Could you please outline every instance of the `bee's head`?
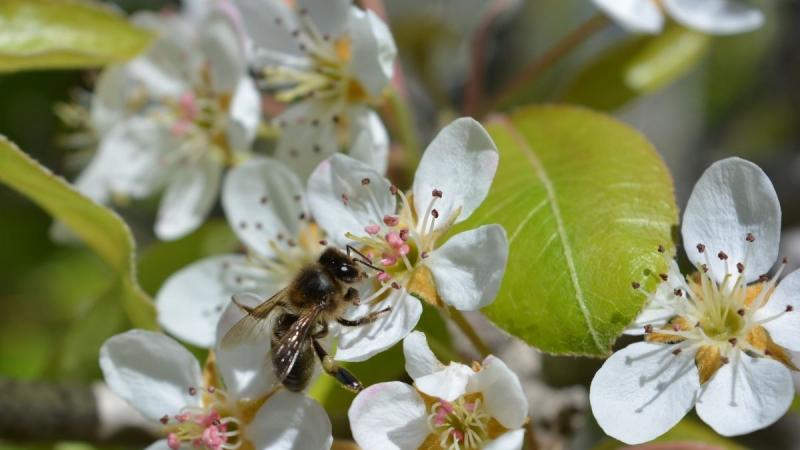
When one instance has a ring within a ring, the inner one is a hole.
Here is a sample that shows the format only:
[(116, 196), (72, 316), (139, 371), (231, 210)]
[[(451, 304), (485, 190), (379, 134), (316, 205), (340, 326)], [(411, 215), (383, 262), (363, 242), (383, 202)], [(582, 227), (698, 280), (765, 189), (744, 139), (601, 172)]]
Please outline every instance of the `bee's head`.
[(365, 274), (358, 268), (356, 263), (353, 259), (343, 252), (335, 248), (331, 247), (325, 250), (321, 255), (318, 262), (330, 272), (334, 277), (347, 284), (351, 284), (361, 280)]

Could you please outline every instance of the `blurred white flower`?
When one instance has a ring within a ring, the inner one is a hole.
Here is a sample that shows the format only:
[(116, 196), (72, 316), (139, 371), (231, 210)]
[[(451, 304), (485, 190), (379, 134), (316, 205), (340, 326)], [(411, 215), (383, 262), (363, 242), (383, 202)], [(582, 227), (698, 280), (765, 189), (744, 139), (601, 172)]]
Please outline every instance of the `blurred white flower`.
[(321, 160), (340, 150), (345, 151), (382, 173), (386, 171), (389, 143), (388, 135), (382, 122), (370, 106), (377, 103), (392, 77), (396, 53), (395, 44), (387, 26), (372, 12), (359, 9), (348, 0), (300, 0), (289, 2), (278, 0), (235, 0), (241, 11), (244, 24), (252, 41), (252, 63), (263, 75), (263, 85), (274, 91), (276, 99), (291, 105), (274, 120), (281, 129), (281, 136), (277, 145), (276, 156), (292, 168), (304, 179)]
[(280, 162), (267, 158), (253, 158), (228, 172), (222, 190), (222, 204), (229, 224), (246, 248), (246, 255), (233, 254), (210, 257), (194, 263), (174, 274), (166, 281), (156, 296), (160, 324), (165, 330), (185, 341), (203, 347), (209, 347), (215, 342), (217, 321), (234, 293), (253, 292), (267, 298), (287, 285), (301, 267), (316, 260), (325, 246), (324, 235), (312, 220), (305, 205), (305, 189), (297, 176)]
[(781, 223), (780, 205), (771, 182), (758, 166), (737, 157), (714, 163), (697, 182), (684, 213), (682, 233), (687, 255), (698, 271), (684, 277), (673, 260), (669, 274), (661, 274), (662, 283), (653, 294), (629, 334), (645, 334), (645, 342), (635, 343), (613, 354), (597, 373), (591, 383), (590, 400), (595, 418), (607, 434), (631, 445), (648, 441), (666, 432), (695, 406), (698, 416), (720, 434), (727, 436), (745, 434), (771, 425), (786, 412), (792, 402), (794, 391), (790, 369), (797, 370), (788, 351), (800, 351), (800, 318), (795, 308), (800, 307), (800, 271), (793, 272), (776, 284), (782, 268), (771, 278), (767, 275), (777, 258)]
[(487, 225), (457, 234), (444, 243), (440, 242), (450, 226), (467, 219), (486, 197), (497, 169), (498, 153), (492, 139), (478, 122), (466, 118), (455, 121), (443, 129), (426, 150), (415, 175), (412, 191), (407, 194), (400, 192), (371, 167), (344, 155), (336, 155), (321, 163), (308, 180), (310, 211), (330, 240), (341, 247), (352, 245), (360, 249), (382, 272), (377, 278), (381, 284), (368, 296), (363, 295), (356, 316), (391, 305), (392, 312), (371, 324), (342, 332), (336, 359), (347, 361), (362, 360), (391, 346), (406, 336), (416, 324), (422, 311), (422, 304), (411, 292), (440, 307), (451, 305), (460, 310), (476, 310), (490, 303), (498, 291), (507, 260), (508, 244), (504, 229), (498, 225)]
[(91, 104), (91, 123), (100, 140), (98, 152), (75, 183), (83, 193), (105, 204), (114, 199), (145, 198), (164, 188), (155, 228), (156, 235), (163, 240), (176, 239), (192, 231), (202, 223), (216, 200), (224, 168), (235, 163), (252, 144), (261, 116), (260, 96), (246, 70), (245, 49), (236, 14), (228, 3), (221, 1), (206, 9), (192, 8), (185, 14), (139, 14), (133, 19), (136, 23), (154, 30), (159, 35), (147, 53), (123, 65), (109, 68), (100, 75)]
[(261, 450), (287, 450), (299, 448), (314, 450), (328, 450), (332, 443), (331, 426), (327, 415), (320, 405), (301, 394), (274, 389), (269, 382), (271, 374), (260, 352), (218, 353), (217, 368), (223, 384), (218, 383), (216, 372), (203, 372), (194, 357), (174, 340), (161, 334), (140, 330), (133, 330), (112, 337), (105, 342), (100, 351), (100, 364), (107, 383), (112, 390), (154, 423), (159, 422), (166, 437), (149, 446), (147, 450), (166, 450), (193, 449), (216, 450), (242, 448)]
[(749, 6), (740, 0), (592, 0), (594, 4), (606, 12), (622, 27), (634, 32), (657, 34), (662, 31), (666, 14), (683, 26), (708, 34), (722, 35), (749, 32), (762, 26), (764, 22), (763, 12)]
[(407, 372), (415, 382), (413, 386), (400, 382), (391, 382), (375, 384), (360, 392), (354, 400), (348, 414), (354, 439), (363, 450), (414, 450), (420, 448), (431, 448), (473, 450), (516, 450), (522, 448), (528, 405), (518, 377), (499, 359), (491, 355), (470, 367), (453, 361), (447, 366), (442, 365), (429, 348), (424, 333), (414, 332), (406, 337), (403, 343)]

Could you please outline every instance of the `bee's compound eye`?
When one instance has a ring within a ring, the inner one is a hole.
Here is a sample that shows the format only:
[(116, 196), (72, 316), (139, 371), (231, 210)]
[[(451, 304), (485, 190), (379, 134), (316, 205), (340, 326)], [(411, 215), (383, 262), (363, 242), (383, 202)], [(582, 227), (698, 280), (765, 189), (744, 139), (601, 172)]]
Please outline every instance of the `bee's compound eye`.
[(358, 277), (358, 270), (353, 266), (348, 264), (344, 264), (339, 267), (339, 276), (343, 279), (349, 280), (350, 279), (354, 279)]

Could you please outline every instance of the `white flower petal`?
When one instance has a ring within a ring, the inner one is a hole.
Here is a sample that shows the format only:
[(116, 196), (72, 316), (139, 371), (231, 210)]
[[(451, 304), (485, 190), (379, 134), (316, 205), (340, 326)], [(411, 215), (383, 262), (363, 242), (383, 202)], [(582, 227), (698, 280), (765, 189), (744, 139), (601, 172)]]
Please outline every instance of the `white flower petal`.
[(662, 326), (670, 319), (679, 314), (677, 312), (678, 304), (686, 301), (685, 297), (675, 296), (675, 290), (680, 289), (683, 293), (690, 292), (686, 286), (685, 279), (676, 262), (673, 258), (670, 262), (667, 281), (659, 284), (655, 292), (650, 295), (648, 301), (641, 312), (625, 331), (624, 334), (631, 335), (644, 335), (644, 325), (652, 325), (656, 327)]
[(468, 384), (471, 378), (475, 373), (470, 367), (452, 361), (449, 365), (435, 372), (419, 377), (414, 380), (414, 384), (417, 390), (430, 396), (442, 399), (448, 401), (453, 401), (466, 393)]
[(111, 151), (107, 150), (98, 152), (74, 182), (75, 187), (84, 195), (101, 204), (108, 204), (111, 199), (110, 183), (107, 177), (109, 168), (118, 162)]
[(442, 370), (444, 366), (433, 353), (428, 345), (426, 336), (423, 332), (413, 331), (403, 339), (403, 348), (405, 360), (405, 369), (409, 376), (414, 379)]
[(427, 422), (427, 413), (424, 401), (414, 388), (402, 382), (387, 382), (370, 386), (358, 394), (351, 404), (348, 415), (354, 439), (363, 450), (406, 450), (419, 448), (429, 433)]
[(212, 89), (217, 93), (228, 93), (233, 92), (246, 70), (244, 46), (233, 19), (226, 14), (220, 9), (215, 9), (204, 23), (200, 24), (200, 46), (208, 62)]
[(112, 66), (101, 72), (95, 85), (94, 93), (91, 98), (90, 118), (92, 127), (98, 136), (102, 136), (109, 131), (126, 116), (127, 103), (132, 90), (137, 83), (130, 77), (126, 66)]
[(327, 35), (333, 37), (339, 37), (345, 30), (342, 29), (347, 25), (348, 14), (352, 6), (352, 0), (297, 0), (297, 9), (301, 14), (307, 13), (314, 25), (321, 35)]
[[(365, 164), (345, 155), (337, 154), (319, 164), (308, 180), (308, 202), (313, 216), (332, 241), (340, 245), (344, 245), (351, 241), (344, 236), (348, 232), (358, 235), (364, 234), (364, 227), (373, 224), (382, 224), (383, 216), (394, 214), (396, 207), (396, 198), (390, 193), (391, 184), (381, 175)], [(363, 184), (364, 180), (370, 180), (367, 184)]]
[(397, 51), (395, 43), (387, 25), (372, 11), (363, 11), (355, 7), (351, 7), (349, 22), (352, 46), (351, 69), (367, 92), (373, 96), (379, 96), (392, 78)]
[(278, 64), (290, 64), (298, 59), (308, 60), (299, 48), (297, 39), (292, 36), (292, 31), (300, 28), (295, 12), (289, 9), (285, 2), (269, 0), (236, 0), (235, 3), (240, 11), (244, 27), (256, 48), (254, 58), (257, 63)]
[(691, 352), (685, 351), (676, 356), (672, 354), (673, 346), (640, 342), (631, 345), (613, 354), (595, 375), (590, 386), (590, 402), (593, 414), (601, 427), (608, 435), (631, 445), (649, 441), (664, 433), (680, 421), (693, 408), (699, 384), (699, 375)]
[(309, 100), (298, 102), (290, 106), (273, 121), (281, 128), (281, 134), (276, 146), (275, 157), (292, 169), (301, 179), (305, 180), (321, 161), (335, 153), (339, 150), (337, 126), (332, 117), (342, 117), (342, 112), (338, 106), (324, 101), (313, 101)]
[(275, 257), (275, 251), (270, 245), (270, 241), (283, 246), (287, 239), (296, 239), (308, 215), (305, 205), (304, 190), (302, 183), (294, 173), (278, 161), (258, 156), (229, 171), (225, 179), (222, 194), (222, 203), (229, 223), (237, 235), (249, 248), (266, 257)]
[(202, 67), (203, 55), (196, 49), (197, 25), (179, 14), (167, 15), (148, 12), (141, 12), (131, 16), (134, 24), (153, 30), (158, 37), (143, 56), (134, 59), (124, 66), (130, 77), (140, 86), (144, 87), (148, 95), (158, 98), (175, 97), (191, 89), (193, 82), (198, 80), (192, 76)]
[(107, 383), (111, 389), (149, 419), (156, 421), (165, 415), (172, 415), (180, 412), (181, 408), (198, 404), (198, 397), (190, 395), (189, 387), (198, 388), (202, 386), (200, 367), (192, 354), (171, 338), (161, 334), (142, 330), (132, 330), (109, 338), (100, 349), (100, 365)]
[[(763, 325), (775, 343), (791, 351), (800, 351), (800, 269), (791, 273), (781, 280), (775, 290), (769, 298), (766, 305), (756, 311), (754, 320), (759, 321), (776, 317), (774, 320), (770, 320)], [(791, 311), (787, 313), (787, 307), (791, 307)]]
[[(745, 281), (751, 282), (770, 270), (778, 255), (781, 218), (781, 211), (777, 196), (770, 180), (757, 165), (739, 158), (728, 158), (712, 164), (699, 179), (689, 199), (684, 213), (682, 231), (684, 247), (690, 260), (697, 265), (708, 263), (712, 277), (718, 282), (722, 281), (726, 273), (736, 273), (736, 264), (742, 262), (745, 266)], [(704, 244), (706, 256), (698, 252), (697, 244)], [(746, 241), (747, 233), (752, 233), (756, 240), (751, 243)], [(728, 258), (722, 261), (718, 256), (719, 252), (724, 252)]]
[(417, 211), (425, 211), (432, 197), (432, 191), (437, 188), (444, 195), (434, 205), (442, 218), (438, 223), (445, 223), (448, 218), (460, 208), (460, 213), (455, 223), (465, 220), (482, 203), (488, 193), (499, 163), (499, 156), (494, 142), (480, 123), (470, 118), (459, 118), (442, 129), (427, 148), (417, 169), (413, 185), (414, 202)]
[(132, 117), (119, 123), (100, 139), (98, 158), (109, 163), (103, 164), (106, 179), (112, 191), (135, 198), (143, 198), (149, 196), (164, 185), (171, 167), (174, 162), (169, 153), (174, 142), (167, 129), (154, 119), (143, 117)]
[(432, 252), (424, 262), (433, 274), (437, 291), (444, 302), (460, 310), (476, 310), (490, 304), (496, 296), (502, 280), (508, 257), (508, 243), (505, 231), (501, 225), (491, 224), (457, 234), (445, 242), (443, 246)]
[(468, 388), (468, 392), (482, 392), (487, 412), (506, 428), (513, 429), (522, 427), (528, 414), (528, 402), (518, 377), (503, 361), (494, 356), (490, 355), (482, 362), (482, 369), (471, 378)]
[(786, 413), (794, 396), (794, 387), (789, 369), (778, 362), (768, 358), (753, 358), (741, 352), (730, 363), (721, 367), (709, 382), (697, 401), (696, 409), (699, 417), (718, 433), (724, 436), (742, 435), (765, 427), (773, 423)]
[(239, 290), (226, 281), (226, 271), (233, 263), (244, 264), (247, 258), (240, 255), (223, 255), (204, 259), (185, 267), (168, 278), (156, 295), (156, 303), (159, 323), (166, 331), (184, 341), (207, 349), (214, 345), (217, 324), (224, 308), (230, 301), (231, 295)]
[(503, 433), (503, 434), (495, 439), (484, 444), (483, 450), (519, 450), (522, 448), (525, 431), (524, 429), (518, 429)]
[(256, 450), (329, 450), (333, 442), (330, 421), (325, 411), (318, 403), (302, 394), (285, 391), (280, 391), (275, 394), (261, 407), (253, 420), (247, 427), (245, 431), (246, 436), (251, 442)]
[(251, 145), (255, 138), (261, 119), (261, 97), (253, 81), (248, 75), (240, 79), (232, 98), (229, 112), (230, 120), (227, 133), (228, 141), (233, 150), (242, 152), (250, 150)]
[(656, 34), (661, 32), (663, 28), (664, 18), (662, 13), (654, 0), (592, 0), (594, 4), (608, 14), (622, 27), (632, 32)]
[(364, 162), (381, 174), (385, 174), (388, 166), (388, 162), (390, 142), (388, 133), (378, 114), (374, 111), (363, 107), (353, 108), (350, 114), (350, 135), (353, 139), (348, 153), (351, 157)]
[(355, 327), (341, 327), (341, 334), (335, 358), (341, 361), (362, 361), (389, 348), (406, 337), (418, 322), (422, 312), (422, 306), (419, 300), (404, 292), (399, 292), (376, 305), (372, 310), (379, 310), (388, 306), (392, 306), (392, 311), (371, 324)]
[[(258, 398), (268, 392), (277, 382), (273, 369), (270, 350), (271, 346), (270, 335), (260, 336), (251, 340), (233, 344), (223, 344), (223, 340), (232, 327), (240, 321), (245, 315), (233, 302), (229, 301), (220, 319), (216, 332), (217, 342), (215, 347), (217, 360), (217, 366), (227, 389), (235, 398)], [(248, 307), (255, 307), (262, 303), (263, 299), (254, 295), (239, 295), (236, 300)], [(264, 328), (268, 332), (270, 328)]]
[(171, 450), (166, 439), (161, 439), (148, 446), (145, 450)]
[(761, 27), (764, 23), (764, 17), (761, 11), (737, 0), (664, 0), (663, 5), (671, 17), (683, 25), (705, 33), (722, 35), (749, 32)]
[(180, 238), (193, 231), (205, 221), (217, 198), (223, 170), (217, 161), (210, 157), (203, 159), (192, 165), (179, 168), (174, 174), (161, 200), (155, 226), (155, 232), (160, 240), (172, 240)]

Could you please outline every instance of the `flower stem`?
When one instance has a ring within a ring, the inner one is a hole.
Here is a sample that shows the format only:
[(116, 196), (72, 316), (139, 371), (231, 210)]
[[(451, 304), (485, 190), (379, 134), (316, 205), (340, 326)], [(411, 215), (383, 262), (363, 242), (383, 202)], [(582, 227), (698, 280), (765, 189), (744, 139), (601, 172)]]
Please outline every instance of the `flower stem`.
[(466, 336), (477, 351), (485, 358), (492, 353), (490, 348), (460, 311), (450, 306), (448, 309), (449, 316), (458, 327)]
[(416, 167), (421, 158), (421, 150), (413, 117), (413, 113), (405, 99), (395, 88), (390, 92), (388, 100), (394, 116), (394, 122), (397, 134), (406, 152), (406, 169), (412, 173)]
[(505, 106), (511, 101), (519, 97), (519, 91), (536, 80), (539, 76), (577, 48), (589, 38), (610, 24), (610, 20), (602, 13), (598, 13), (561, 39), (540, 57), (529, 64), (508, 82), (490, 99), (482, 110), (482, 115), (501, 107)]

